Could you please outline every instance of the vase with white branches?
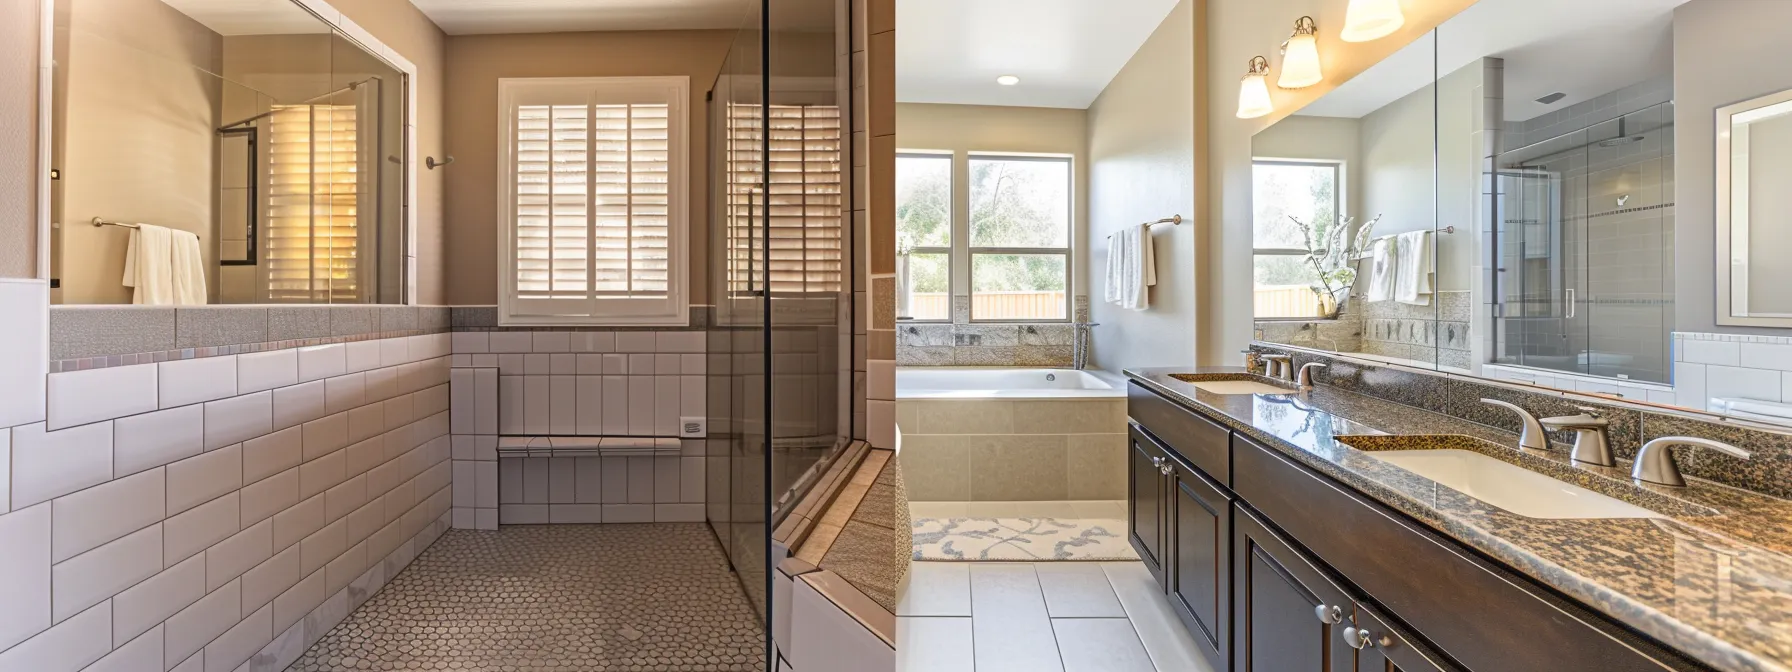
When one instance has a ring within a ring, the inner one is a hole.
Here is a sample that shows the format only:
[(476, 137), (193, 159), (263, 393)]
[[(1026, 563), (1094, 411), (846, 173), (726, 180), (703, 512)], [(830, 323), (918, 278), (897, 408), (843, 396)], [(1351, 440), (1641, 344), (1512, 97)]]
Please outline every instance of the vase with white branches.
[(1366, 253), (1374, 228), (1382, 216), (1378, 215), (1357, 229), (1353, 237), (1350, 232), (1355, 221), (1354, 217), (1345, 217), (1323, 235), (1323, 241), (1313, 225), (1292, 216), (1288, 217), (1301, 229), (1307, 254), (1305, 261), (1315, 272), (1317, 280), (1310, 288), (1315, 294), (1327, 319), (1336, 318), (1357, 277), (1354, 261)]

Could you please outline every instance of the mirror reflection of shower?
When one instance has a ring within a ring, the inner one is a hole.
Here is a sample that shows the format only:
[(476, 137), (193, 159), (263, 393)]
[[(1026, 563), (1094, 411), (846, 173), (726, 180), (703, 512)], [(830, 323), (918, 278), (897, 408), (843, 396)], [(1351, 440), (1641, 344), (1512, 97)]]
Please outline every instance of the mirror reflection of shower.
[(1496, 158), (1494, 246), (1493, 362), (1596, 376), (1666, 383), (1669, 375), (1668, 327), (1672, 312), (1673, 158), (1673, 103), (1667, 100), (1544, 139), (1513, 132)]

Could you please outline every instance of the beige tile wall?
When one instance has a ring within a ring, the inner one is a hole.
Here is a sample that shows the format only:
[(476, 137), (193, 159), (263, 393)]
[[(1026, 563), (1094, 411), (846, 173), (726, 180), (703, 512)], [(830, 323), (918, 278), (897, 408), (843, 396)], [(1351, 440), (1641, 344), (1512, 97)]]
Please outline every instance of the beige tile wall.
[(902, 464), (911, 501), (1031, 501), (1124, 499), (1126, 491), (1126, 411), (1124, 398), (1071, 400), (909, 400), (898, 402), (898, 421), (903, 437)]
[[(854, 222), (868, 222), (866, 235), (855, 239), (864, 241), (867, 278), (860, 290), (870, 290), (859, 298), (866, 332), (867, 389), (865, 438), (877, 448), (895, 448), (896, 405), (893, 392), (895, 349), (895, 149), (896, 145), (895, 58), (895, 0), (856, 0), (853, 13), (853, 76), (854, 198)], [(865, 165), (858, 165), (863, 154)]]

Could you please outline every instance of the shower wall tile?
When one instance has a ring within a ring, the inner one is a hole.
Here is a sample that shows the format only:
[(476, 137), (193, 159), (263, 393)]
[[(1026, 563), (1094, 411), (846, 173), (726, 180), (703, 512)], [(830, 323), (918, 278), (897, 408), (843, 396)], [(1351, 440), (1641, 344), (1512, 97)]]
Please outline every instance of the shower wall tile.
[[(314, 350), (303, 368), (296, 349), (210, 356), (61, 372), (44, 379), (49, 421), (0, 429), (0, 584), (22, 576), (43, 589), (41, 605), (30, 590), (0, 589), (24, 601), (0, 611), (0, 667), (40, 660), (43, 649), (69, 661), (143, 659), (142, 641), (157, 644), (147, 657), (162, 667), (199, 659), (231, 670), (270, 643), (272, 613), (280, 609), (287, 626), (308, 616), (339, 620), (348, 610), (319, 613), (370, 566), (400, 569), (447, 526), (451, 510), (447, 335), (389, 337), (398, 361), (365, 361), (368, 370), (342, 373), (342, 342)], [(267, 314), (266, 309), (209, 308), (130, 312), (135, 318), (192, 311), (203, 319), (168, 322), (228, 332), (237, 316)], [(315, 598), (281, 601), (296, 585), (320, 588)], [(43, 516), (42, 551), (34, 550), (30, 536), (38, 512)], [(90, 326), (107, 313), (63, 311)], [(228, 336), (205, 337), (268, 339), (267, 333)], [(320, 379), (299, 383), (300, 368)], [(362, 583), (363, 595), (384, 583)], [(83, 634), (91, 622), (100, 623), (93, 636)]]

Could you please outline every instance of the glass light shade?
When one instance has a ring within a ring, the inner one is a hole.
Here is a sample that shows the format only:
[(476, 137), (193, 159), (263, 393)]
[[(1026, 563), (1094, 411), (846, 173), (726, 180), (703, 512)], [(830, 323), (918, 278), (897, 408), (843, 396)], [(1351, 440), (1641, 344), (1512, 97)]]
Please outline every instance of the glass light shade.
[(1323, 80), (1315, 36), (1311, 34), (1297, 34), (1290, 37), (1285, 47), (1280, 75), (1277, 83), (1279, 87), (1286, 89), (1296, 89), (1314, 85)]
[(1388, 35), (1399, 29), (1404, 23), (1404, 16), (1398, 0), (1350, 0), (1347, 8), (1345, 25), (1339, 38), (1347, 42), (1364, 42), (1374, 40)]
[(1241, 81), (1237, 117), (1243, 119), (1257, 118), (1273, 112), (1274, 108), (1270, 98), (1266, 74), (1251, 74), (1243, 77)]

